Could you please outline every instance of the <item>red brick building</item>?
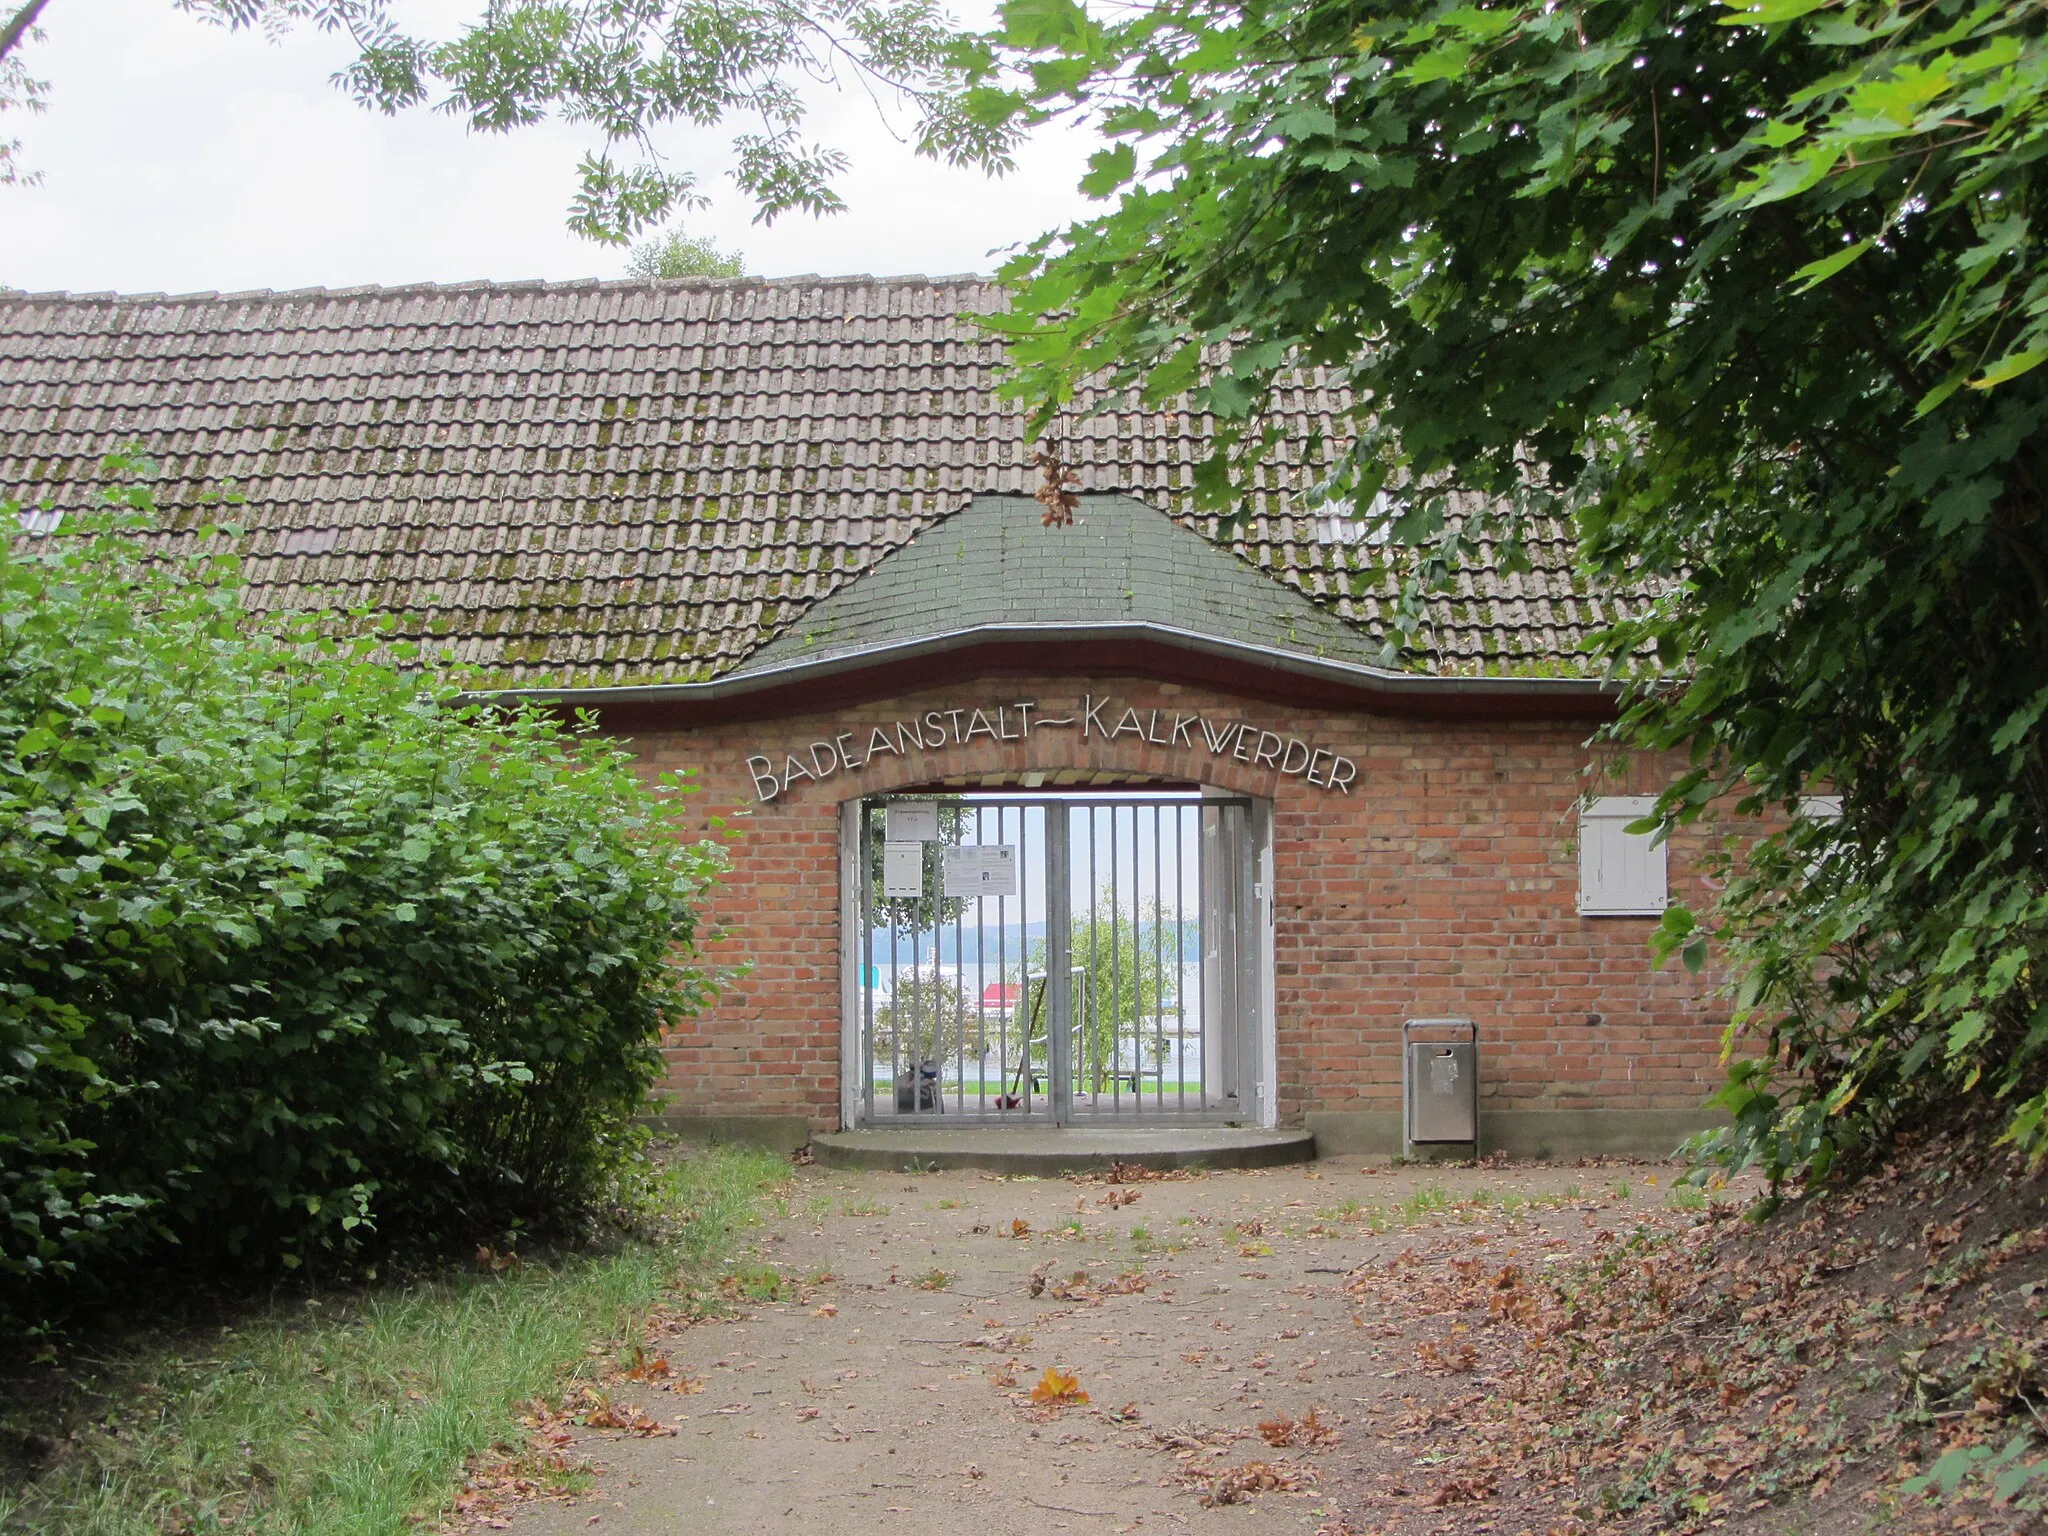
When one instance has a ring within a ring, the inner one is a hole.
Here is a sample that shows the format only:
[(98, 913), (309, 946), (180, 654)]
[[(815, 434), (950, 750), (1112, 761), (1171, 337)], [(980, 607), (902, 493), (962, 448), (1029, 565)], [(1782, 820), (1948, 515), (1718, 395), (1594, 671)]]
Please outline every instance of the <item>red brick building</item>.
[(1081, 481), (1072, 525), (1043, 527), (1021, 416), (993, 395), (994, 349), (965, 317), (996, 302), (979, 279), (800, 280), (398, 289), (192, 297), (0, 296), (0, 488), (61, 511), (88, 496), (100, 454), (133, 441), (159, 456), (174, 527), (197, 527), (206, 490), (233, 482), (255, 604), (370, 603), (498, 689), (589, 707), (650, 767), (698, 774), (691, 815), (733, 839), (713, 958), (749, 968), (668, 1047), (667, 1112), (680, 1123), (790, 1142), (845, 1126), (1306, 1125), (1326, 1149), (1399, 1147), (1404, 1021), (1459, 1016), (1478, 1024), (1484, 1140), (1516, 1151), (1664, 1150), (1707, 1120), (1724, 1014), (1701, 979), (1652, 967), (1646, 935), (1667, 897), (1700, 896), (1693, 846), (1653, 849), (1624, 830), (1665, 770), (1651, 761), (1594, 762), (1588, 742), (1612, 703), (1577, 651), (1607, 602), (1574, 579), (1563, 529), (1536, 545), (1533, 573), (1474, 568), (1430, 614), (1423, 657), (1385, 663), (1386, 554), (1358, 529), (1297, 505), (1345, 402), (1312, 379), (1285, 401), (1286, 457), (1245, 525), (1227, 530), (1187, 501), (1205, 423), (1180, 411), (1109, 410), (1064, 428), (1055, 445)]

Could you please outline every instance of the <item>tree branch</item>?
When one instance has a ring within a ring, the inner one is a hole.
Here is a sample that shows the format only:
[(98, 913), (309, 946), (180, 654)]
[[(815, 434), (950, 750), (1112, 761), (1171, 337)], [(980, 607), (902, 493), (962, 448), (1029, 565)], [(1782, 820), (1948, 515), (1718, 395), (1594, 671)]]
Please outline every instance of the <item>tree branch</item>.
[(18, 45), (36, 23), (48, 0), (27, 0), (0, 33), (0, 59), (6, 58)]

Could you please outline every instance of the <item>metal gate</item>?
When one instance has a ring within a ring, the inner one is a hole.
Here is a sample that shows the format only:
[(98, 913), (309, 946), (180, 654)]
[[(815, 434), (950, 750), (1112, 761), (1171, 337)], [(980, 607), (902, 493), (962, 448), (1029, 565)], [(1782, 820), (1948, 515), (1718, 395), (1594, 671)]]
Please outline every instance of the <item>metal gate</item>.
[(1184, 795), (888, 797), (862, 803), (857, 837), (859, 1089), (864, 1123), (1168, 1124), (1254, 1121), (1258, 1005), (1253, 801)]

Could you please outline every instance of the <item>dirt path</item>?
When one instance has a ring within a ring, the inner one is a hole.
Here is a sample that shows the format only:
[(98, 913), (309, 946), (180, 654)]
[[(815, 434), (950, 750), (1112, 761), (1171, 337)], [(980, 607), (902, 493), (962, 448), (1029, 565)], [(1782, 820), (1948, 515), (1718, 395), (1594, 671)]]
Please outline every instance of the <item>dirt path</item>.
[[(748, 1533), (805, 1529), (887, 1533), (1208, 1531), (1341, 1532), (1370, 1486), (1426, 1499), (1429, 1469), (1412, 1465), (1399, 1423), (1427, 1367), (1405, 1330), (1359, 1311), (1341, 1283), (1352, 1268), (1455, 1234), (1525, 1264), (1588, 1247), (1601, 1228), (1629, 1228), (1664, 1205), (1671, 1168), (1383, 1169), (1347, 1159), (1274, 1172), (1214, 1174), (1129, 1184), (1016, 1179), (966, 1172), (910, 1176), (801, 1170), (779, 1215), (734, 1266), (734, 1289), (780, 1290), (787, 1300), (745, 1303), (740, 1319), (685, 1328), (662, 1343), (681, 1382), (620, 1395), (677, 1433), (649, 1438), (590, 1433), (578, 1446), (604, 1468), (593, 1490), (575, 1503), (531, 1506), (506, 1517), (515, 1532)], [(1217, 1503), (1218, 1480), (1259, 1462), (1299, 1488), (1263, 1488)], [(1329, 1435), (1273, 1448), (1258, 1426), (1313, 1411)], [(1072, 1373), (1088, 1402), (1043, 1406), (1028, 1395), (1048, 1368)], [(1491, 1528), (1475, 1508), (1457, 1528)]]

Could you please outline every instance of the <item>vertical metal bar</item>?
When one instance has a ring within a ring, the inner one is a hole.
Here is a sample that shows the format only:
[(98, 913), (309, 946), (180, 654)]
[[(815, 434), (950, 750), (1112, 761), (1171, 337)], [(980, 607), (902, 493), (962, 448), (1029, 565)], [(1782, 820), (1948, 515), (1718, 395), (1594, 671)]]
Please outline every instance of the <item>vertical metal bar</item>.
[[(1028, 847), (1029, 809), (1020, 808), (1019, 817), (1020, 836), (1019, 883), (1020, 932), (1020, 982), (1018, 1007), (1023, 1011), (1020, 1032), (1020, 1059), (1016, 1069), (1017, 1094), (1023, 1114), (1030, 1115), (1033, 1088), (1029, 1062), (1030, 1010), (1028, 920), (1029, 905), (1028, 884), (1032, 861), (1022, 856), (1022, 850)], [(1011, 1081), (1009, 1066), (1006, 1061), (1006, 1083)]]
[(1258, 1027), (1257, 979), (1251, 957), (1256, 952), (1260, 904), (1254, 892), (1259, 880), (1257, 843), (1247, 807), (1241, 805), (1235, 808), (1242, 854), (1239, 887), (1243, 916), (1239, 926), (1239, 943), (1232, 960), (1241, 1000), (1237, 1015), (1235, 1047), (1240, 1115), (1259, 1115), (1257, 1064), (1253, 1055)]
[(859, 835), (858, 863), (860, 883), (858, 900), (859, 952), (858, 980), (861, 1002), (861, 1020), (859, 1058), (856, 1067), (862, 1078), (863, 1124), (872, 1124), (874, 1117), (873, 987), (870, 972), (873, 961), (874, 922), (872, 841), (870, 831), (873, 805), (864, 801), (858, 815)]
[(1163, 822), (1163, 807), (1155, 803), (1153, 807), (1153, 935), (1149, 946), (1154, 963), (1154, 1035), (1152, 1054), (1159, 1075), (1154, 1091), (1154, 1109), (1163, 1109), (1164, 1059), (1164, 953), (1162, 924), (1163, 918), (1161, 829)]
[(1071, 913), (1069, 811), (1066, 801), (1053, 801), (1046, 811), (1047, 974), (1044, 984), (1049, 993), (1047, 1015), (1049, 1067), (1048, 1084), (1055, 1123), (1063, 1124), (1071, 1120), (1071, 988), (1069, 926)]
[[(1108, 1032), (1110, 1059), (1107, 1065), (1110, 1074), (1112, 1110), (1120, 1108), (1121, 1082), (1117, 1075), (1118, 1059), (1121, 1053), (1121, 1015), (1123, 1010), (1120, 936), (1121, 920), (1120, 859), (1122, 848), (1117, 805), (1109, 806), (1110, 840), (1110, 979), (1111, 1008)], [(1136, 831), (1135, 812), (1132, 819), (1133, 841)]]
[[(1006, 1031), (1010, 1002), (1010, 981), (1004, 977), (1004, 959), (1010, 938), (1010, 897), (995, 897), (995, 1022), (997, 1067), (1001, 1067), (1001, 1032)], [(975, 1074), (981, 1089), (981, 1102), (974, 1107), (982, 1114), (989, 1112), (989, 986), (984, 978), (981, 987), (981, 1012), (974, 1017), (981, 1019), (981, 1035), (975, 1044), (981, 1046), (981, 1065)], [(1003, 832), (1011, 813), (1003, 804), (995, 806), (995, 842), (1009, 842)], [(989, 974), (987, 944), (981, 950), (981, 976)], [(1024, 872), (1018, 869), (1018, 879), (1024, 879)]]
[[(1181, 807), (1176, 815), (1175, 874), (1176, 1042), (1176, 1109), (1184, 1112), (1186, 1107), (1186, 1001), (1187, 985), (1185, 951), (1185, 905), (1184, 882), (1190, 816), (1188, 807)], [(1198, 823), (1200, 812), (1197, 807), (1192, 814)]]
[(1217, 893), (1213, 870), (1221, 858), (1221, 810), (1204, 806), (1201, 811), (1201, 841), (1197, 871), (1197, 897), (1201, 913), (1201, 940), (1198, 956), (1202, 993), (1200, 1090), (1205, 1111), (1212, 1101), (1207, 1089), (1214, 1058), (1213, 1047), (1224, 1007), (1213, 958), (1218, 952), (1226, 926)]
[[(1098, 909), (1100, 876), (1098, 859), (1099, 809), (1091, 805), (1088, 810), (1089, 860), (1089, 883), (1085, 893), (1088, 954), (1086, 963), (1086, 1022), (1084, 1072), (1089, 1058), (1099, 1062), (1100, 1051), (1102, 992), (1099, 975), (1101, 935)], [(1099, 1077), (1091, 1077), (1091, 1084), (1099, 1083)]]
[[(1036, 1017), (1045, 1021), (1042, 1027), (1047, 1031), (1043, 1048), (1046, 1088), (1039, 1089), (1028, 1054), (1028, 1043), (1032, 1032), (1034, 1017), (1029, 1011), (1028, 992), (1026, 1000), (1027, 1012), (1024, 1032), (1027, 1043), (1027, 1054), (1024, 1064), (1026, 1087), (1024, 1108), (1030, 1113), (1036, 1113), (1039, 1106), (1033, 1103), (1033, 1095), (1049, 1096), (1052, 1059), (1050, 1037), (1052, 1002), (1049, 991), (1051, 971), (1050, 952), (1052, 928), (1050, 919), (1052, 880), (1050, 861), (1050, 829), (1053, 812), (1042, 805), (1039, 809), (1041, 855), (1042, 863), (1038, 866), (1043, 887), (1042, 900), (1047, 912), (1045, 968), (1040, 980), (1041, 999)], [(1051, 1108), (1049, 1097), (1045, 1108)]]
[[(964, 959), (964, 918), (968, 903), (964, 899), (954, 918), (955, 947), (953, 989), (955, 1001), (956, 1099), (956, 1113), (964, 1109), (964, 1091), (958, 1079), (964, 1075), (964, 1036), (965, 1032), (964, 999), (965, 964)], [(979, 839), (979, 812), (970, 806), (962, 806), (959, 813), (964, 821), (970, 813), (975, 817), (974, 835), (978, 845)], [(935, 1085), (935, 1107), (943, 1107), (943, 1087)], [(973, 899), (977, 929), (980, 923), (981, 905), (978, 897)]]

